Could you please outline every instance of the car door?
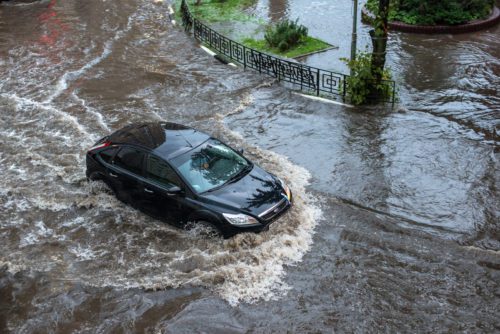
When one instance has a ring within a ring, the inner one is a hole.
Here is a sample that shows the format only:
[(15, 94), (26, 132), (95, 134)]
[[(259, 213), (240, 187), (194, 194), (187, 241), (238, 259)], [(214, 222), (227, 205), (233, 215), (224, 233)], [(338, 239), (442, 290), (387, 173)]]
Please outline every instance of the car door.
[(107, 167), (107, 176), (118, 198), (124, 202), (129, 203), (133, 206), (137, 206), (138, 201), (140, 200), (141, 190), (140, 179), (143, 174), (143, 166), (146, 153), (141, 149), (129, 146), (123, 146), (113, 157)]
[(187, 210), (185, 193), (186, 189), (182, 181), (171, 167), (163, 159), (151, 154), (146, 157), (144, 178), (142, 184), (142, 195), (143, 199), (141, 203), (144, 210), (153, 216), (160, 219), (166, 220), (170, 223), (180, 225)]

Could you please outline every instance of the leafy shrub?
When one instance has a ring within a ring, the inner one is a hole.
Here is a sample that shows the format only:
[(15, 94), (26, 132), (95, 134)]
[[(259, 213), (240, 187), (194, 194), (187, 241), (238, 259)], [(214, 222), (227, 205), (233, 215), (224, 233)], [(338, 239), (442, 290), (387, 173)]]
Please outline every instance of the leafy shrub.
[[(397, 20), (410, 24), (432, 25), (441, 24), (453, 25), (465, 23), (473, 20), (487, 17), (491, 12), (495, 0), (442, 0), (438, 1), (434, 0), (390, 0), (389, 21)], [(378, 0), (367, 0), (367, 8), (376, 14), (378, 10)]]
[(294, 21), (290, 20), (283, 20), (279, 22), (273, 26), (269, 26), (266, 30), (265, 37), (264, 35), (266, 41), (270, 47), (276, 47), (282, 52), (286, 51), (292, 48), (297, 45), (308, 37), (308, 28), (302, 25), (298, 24), (298, 19)]
[[(386, 82), (377, 82), (371, 67), (371, 54), (367, 52), (359, 52), (354, 60), (350, 60), (345, 58), (340, 59), (345, 62), (351, 71), (351, 76), (348, 76), (346, 80), (346, 94), (352, 103), (356, 105), (366, 104), (371, 102), (390, 99), (393, 93), (392, 88), (393, 87)], [(388, 69), (384, 69), (382, 73), (382, 80), (391, 80), (391, 75)]]

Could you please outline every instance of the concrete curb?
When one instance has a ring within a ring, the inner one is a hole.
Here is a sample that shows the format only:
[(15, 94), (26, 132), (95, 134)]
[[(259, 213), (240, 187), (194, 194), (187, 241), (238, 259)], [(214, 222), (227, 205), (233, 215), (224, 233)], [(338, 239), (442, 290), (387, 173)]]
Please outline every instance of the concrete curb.
[(355, 106), (350, 104), (324, 98), (316, 96), (306, 94), (297, 92), (292, 92), (293, 95), (301, 96), (302, 97), (308, 99), (325, 103), (329, 104), (333, 104), (342, 106), (350, 108), (355, 108)]
[[(389, 22), (389, 28), (392, 30), (410, 33), (433, 34), (454, 34), (474, 32), (492, 27), (500, 22), (500, 9), (496, 5), (493, 9), (492, 14), (487, 19), (481, 20), (476, 20), (465, 24), (452, 26), (450, 25), (437, 25), (433, 26), (423, 25), (411, 25), (397, 21)], [(370, 24), (370, 23), (374, 18), (374, 14), (367, 10), (366, 7), (362, 7), (362, 13), (363, 21)]]
[(229, 62), (224, 58), (218, 54), (212, 51), (212, 50), (205, 46), (200, 44), (200, 48), (215, 59), (224, 64), (233, 67), (238, 67), (236, 64)]

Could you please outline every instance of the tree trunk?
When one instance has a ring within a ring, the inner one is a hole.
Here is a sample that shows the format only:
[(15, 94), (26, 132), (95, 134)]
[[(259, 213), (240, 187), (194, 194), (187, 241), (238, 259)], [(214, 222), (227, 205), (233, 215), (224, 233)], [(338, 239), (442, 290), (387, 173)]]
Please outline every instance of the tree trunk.
[(386, 58), (386, 51), (388, 31), (388, 22), (389, 0), (379, 0), (379, 8), (374, 24), (374, 28), (370, 32), (373, 48), (371, 63), (371, 70), (377, 84), (382, 80), (382, 74), (384, 69)]

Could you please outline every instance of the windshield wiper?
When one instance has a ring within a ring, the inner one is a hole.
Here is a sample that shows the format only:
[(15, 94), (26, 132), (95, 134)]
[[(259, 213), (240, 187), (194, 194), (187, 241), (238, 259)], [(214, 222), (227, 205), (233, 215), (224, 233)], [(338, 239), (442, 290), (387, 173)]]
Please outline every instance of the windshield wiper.
[(224, 184), (227, 184), (235, 182), (240, 179), (248, 173), (253, 167), (253, 165), (251, 164), (247, 164), (240, 172), (234, 175), (225, 182)]
[(211, 192), (212, 192), (219, 189), (228, 184), (233, 183), (237, 181), (243, 177), (248, 174), (249, 171), (253, 169), (253, 164), (248, 164), (239, 172), (228, 179), (227, 181), (220, 185), (206, 191), (206, 193)]

